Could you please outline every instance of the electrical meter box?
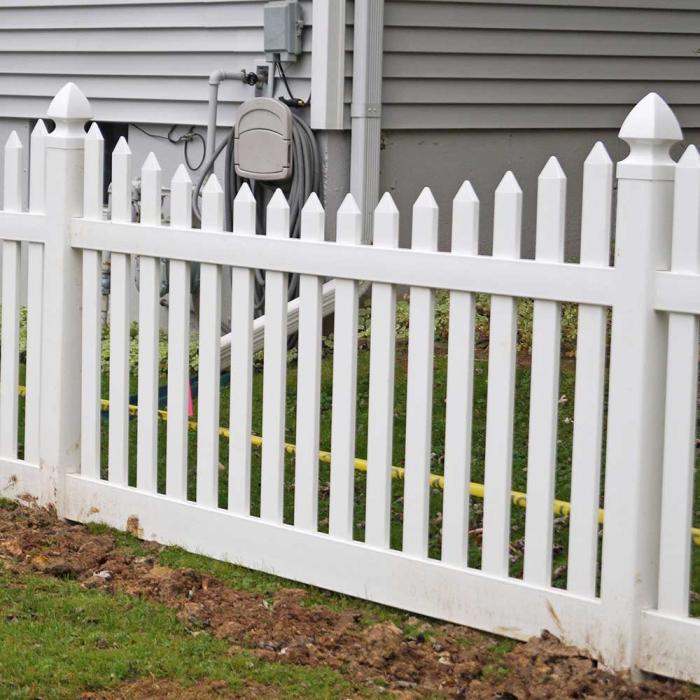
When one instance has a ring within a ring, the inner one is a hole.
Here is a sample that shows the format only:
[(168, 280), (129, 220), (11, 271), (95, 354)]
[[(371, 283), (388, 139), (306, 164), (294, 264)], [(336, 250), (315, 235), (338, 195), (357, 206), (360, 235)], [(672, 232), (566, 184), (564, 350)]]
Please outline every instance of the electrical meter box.
[(264, 97), (249, 100), (242, 105), (238, 113), (234, 136), (234, 154), (235, 170), (240, 177), (257, 180), (285, 180), (292, 174), (292, 116), (289, 108), (277, 100)]
[(302, 50), (301, 41), (303, 22), (301, 4), (296, 0), (275, 0), (264, 5), (264, 49), (267, 61), (272, 63), (277, 62), (291, 62), (296, 61)]

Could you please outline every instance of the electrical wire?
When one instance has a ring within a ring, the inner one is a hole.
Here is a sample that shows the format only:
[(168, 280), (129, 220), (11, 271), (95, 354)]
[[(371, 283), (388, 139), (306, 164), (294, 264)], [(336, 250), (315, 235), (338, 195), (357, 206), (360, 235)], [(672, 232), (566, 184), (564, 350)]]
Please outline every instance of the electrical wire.
[(308, 98), (304, 100), (297, 98), (293, 95), (287, 79), (287, 77), (282, 64), (279, 60), (273, 63), (273, 81), (277, 73), (278, 70), (284, 85), (287, 92), (288, 98), (281, 97), (277, 98), (289, 107), (303, 108), (310, 105), (311, 99), (311, 92)]
[[(173, 125), (169, 130), (166, 136), (150, 132), (136, 124), (129, 124), (137, 130), (152, 138), (164, 140), (176, 145), (184, 142), (184, 156), (187, 167), (194, 172), (198, 171), (204, 163), (206, 158), (206, 142), (204, 136), (195, 130), (195, 126), (191, 126), (187, 132), (177, 137), (172, 136), (179, 125)], [(195, 166), (190, 159), (189, 149), (191, 142), (196, 139), (199, 139), (203, 150), (199, 163)]]

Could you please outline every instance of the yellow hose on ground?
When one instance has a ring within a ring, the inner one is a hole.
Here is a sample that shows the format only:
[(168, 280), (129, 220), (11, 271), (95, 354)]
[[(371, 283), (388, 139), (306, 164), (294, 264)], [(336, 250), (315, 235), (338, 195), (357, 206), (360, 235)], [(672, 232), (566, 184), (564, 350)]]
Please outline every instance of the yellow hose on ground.
[[(555, 499), (553, 505), (553, 513), (557, 516), (569, 516), (571, 511), (571, 503)], [(511, 490), (511, 501), (516, 507), (525, 508), (527, 503), (527, 493)], [(469, 492), (472, 497), (483, 499), (485, 491), (483, 483), (470, 482)], [(431, 473), (429, 477), (429, 485), (433, 488), (444, 489), (444, 476)], [(405, 473), (404, 468), (392, 466), (391, 471), (393, 480), (403, 480)], [(358, 471), (367, 472), (367, 460), (355, 458), (353, 467)], [(326, 451), (319, 451), (319, 462), (331, 464), (331, 453)], [(696, 545), (700, 545), (700, 528), (691, 528), (692, 540)], [(261, 447), (263, 443), (262, 437), (253, 434), (250, 438), (253, 447)], [(291, 455), (296, 454), (296, 445), (285, 442), (284, 447), (285, 452)], [(219, 435), (229, 440), (230, 433), (228, 429), (224, 427), (219, 427)], [(164, 410), (158, 410), (158, 420), (168, 421), (168, 413)], [(138, 415), (138, 405), (130, 404), (128, 408), (130, 415)], [(598, 509), (598, 522), (603, 525), (604, 519), (604, 509)], [(189, 430), (196, 432), (198, 423), (194, 421), (188, 421)], [(109, 407), (109, 400), (101, 398), (101, 408), (106, 411)], [(21, 396), (26, 396), (26, 388), (20, 385), (19, 392)]]

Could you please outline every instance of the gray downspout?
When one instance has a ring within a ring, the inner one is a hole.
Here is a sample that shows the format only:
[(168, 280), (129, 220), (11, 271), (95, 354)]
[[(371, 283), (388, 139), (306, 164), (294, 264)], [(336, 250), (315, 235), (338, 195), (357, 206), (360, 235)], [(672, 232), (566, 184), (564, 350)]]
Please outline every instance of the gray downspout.
[(363, 242), (371, 242), (371, 226), (372, 214), (379, 198), (379, 181), (381, 122), (384, 0), (355, 0), (354, 16), (353, 63), (353, 79), (351, 113), (351, 143), (350, 190), (363, 214)]

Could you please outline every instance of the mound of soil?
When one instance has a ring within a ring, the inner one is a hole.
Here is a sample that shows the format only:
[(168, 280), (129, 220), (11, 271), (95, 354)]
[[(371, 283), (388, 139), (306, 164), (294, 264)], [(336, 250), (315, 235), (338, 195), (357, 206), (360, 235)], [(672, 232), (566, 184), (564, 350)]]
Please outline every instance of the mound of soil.
[[(305, 590), (294, 588), (280, 589), (270, 600), (257, 593), (235, 590), (215, 578), (190, 569), (175, 569), (159, 565), (160, 545), (145, 542), (146, 556), (134, 556), (123, 549), (111, 534), (91, 534), (85, 527), (57, 519), (52, 512), (34, 507), (0, 508), (0, 556), (11, 561), (16, 570), (74, 579), (86, 587), (141, 596), (175, 609), (180, 622), (194, 633), (205, 632), (230, 642), (232, 652), (246, 649), (266, 661), (331, 667), (359, 684), (406, 699), (433, 695), (480, 700), (610, 699), (623, 700), (697, 698), (689, 685), (654, 678), (636, 686), (625, 677), (600, 670), (594, 661), (548, 634), (517, 645), (506, 654), (494, 653), (495, 638), (464, 627), (406, 617), (401, 619), (401, 626), (389, 621), (368, 623), (360, 610), (346, 609), (339, 612), (307, 603)], [(126, 684), (113, 693), (86, 695), (85, 698), (157, 698), (231, 697), (229, 690), (213, 682), (187, 690), (168, 682), (148, 679)], [(270, 696), (251, 688), (251, 696)], [(248, 697), (245, 691), (235, 697)]]

